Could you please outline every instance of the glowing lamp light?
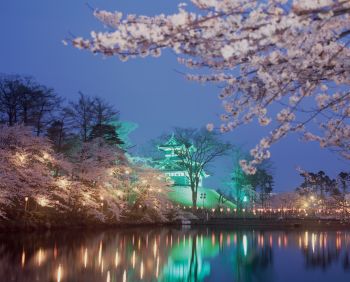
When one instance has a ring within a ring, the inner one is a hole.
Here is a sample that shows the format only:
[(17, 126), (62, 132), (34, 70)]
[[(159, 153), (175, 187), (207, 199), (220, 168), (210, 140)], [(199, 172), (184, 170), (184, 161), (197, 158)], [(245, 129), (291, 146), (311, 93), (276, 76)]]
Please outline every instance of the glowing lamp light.
[(243, 202), (247, 202), (248, 201), (248, 197), (246, 196), (243, 197)]
[(46, 198), (42, 197), (41, 196), (38, 200), (37, 198), (37, 203), (41, 206), (43, 207), (47, 206), (49, 202)]
[(25, 264), (25, 251), (23, 249), (21, 260), (21, 264), (23, 268)]
[(247, 237), (245, 234), (243, 237), (243, 248), (244, 256), (248, 255), (247, 254), (247, 248), (248, 246)]
[(68, 181), (66, 179), (62, 178), (58, 180), (58, 186), (62, 188), (66, 188), (68, 185)]
[(28, 197), (25, 197), (25, 202), (29, 201), (28, 200)]
[(63, 273), (61, 263), (58, 267), (57, 272), (57, 282), (61, 282), (62, 276), (62, 271)]
[(215, 212), (215, 209), (213, 207), (212, 212)]
[(21, 164), (24, 164), (26, 160), (26, 155), (24, 154), (17, 153), (16, 156), (18, 160)]
[(45, 160), (49, 160), (50, 159), (50, 155), (46, 152), (43, 152), (43, 157)]
[(126, 270), (124, 270), (123, 275), (123, 282), (126, 282)]

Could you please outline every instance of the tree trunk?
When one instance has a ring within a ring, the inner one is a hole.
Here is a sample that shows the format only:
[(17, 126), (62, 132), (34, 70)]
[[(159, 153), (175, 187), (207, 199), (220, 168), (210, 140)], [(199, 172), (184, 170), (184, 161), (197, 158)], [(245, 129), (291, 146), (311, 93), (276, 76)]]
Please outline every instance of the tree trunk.
[(197, 236), (193, 236), (192, 239), (192, 248), (190, 261), (190, 265), (188, 275), (188, 281), (198, 281), (198, 264), (197, 245)]
[(196, 190), (194, 186), (193, 189), (191, 186), (192, 190), (192, 196), (193, 208), (196, 208), (197, 206), (197, 188)]

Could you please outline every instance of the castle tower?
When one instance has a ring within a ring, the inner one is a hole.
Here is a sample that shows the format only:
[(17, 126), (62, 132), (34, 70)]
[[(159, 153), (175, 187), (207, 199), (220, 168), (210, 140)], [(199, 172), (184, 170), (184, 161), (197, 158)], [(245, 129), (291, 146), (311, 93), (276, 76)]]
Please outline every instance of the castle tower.
[[(158, 150), (165, 152), (164, 159), (160, 160), (157, 168), (164, 172), (167, 176), (171, 178), (173, 182), (173, 186), (178, 186), (189, 187), (190, 183), (189, 184), (188, 174), (186, 170), (182, 165), (179, 157), (176, 152), (181, 151), (185, 146), (179, 142), (175, 137), (173, 133), (169, 140), (163, 144), (158, 146)], [(199, 187), (202, 187), (202, 179), (208, 176), (204, 171), (200, 176)]]

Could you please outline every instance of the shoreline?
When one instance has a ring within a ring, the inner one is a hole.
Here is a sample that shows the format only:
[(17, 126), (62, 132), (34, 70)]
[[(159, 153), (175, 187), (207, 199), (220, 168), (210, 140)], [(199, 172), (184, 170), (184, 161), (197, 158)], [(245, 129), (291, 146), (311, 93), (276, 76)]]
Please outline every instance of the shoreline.
[(73, 225), (72, 226), (62, 225), (21, 226), (17, 225), (0, 225), (0, 233), (9, 233), (41, 231), (57, 231), (62, 230), (67, 231), (88, 230), (86, 231), (99, 230), (105, 230), (127, 228), (155, 228), (164, 227), (191, 228), (201, 228), (205, 227), (212, 228), (215, 226), (226, 229), (237, 229), (286, 230), (294, 230), (315, 229), (319, 230), (323, 229), (332, 230), (350, 230), (350, 222), (348, 219), (347, 221), (338, 219), (288, 219), (277, 219), (235, 218), (212, 218), (207, 221), (202, 219), (189, 220), (184, 223), (182, 222), (164, 222), (142, 223), (128, 223), (106, 224)]
[(350, 222), (348, 219), (347, 221), (338, 219), (319, 219), (315, 218), (307, 219), (296, 219), (292, 218), (282, 219), (274, 219), (238, 218), (212, 218), (207, 221), (195, 222), (197, 221), (192, 222), (192, 226), (226, 226), (227, 228), (252, 229), (268, 229), (272, 230), (283, 229), (295, 230), (302, 229), (325, 229), (329, 230), (340, 229), (346, 229), (350, 230)]

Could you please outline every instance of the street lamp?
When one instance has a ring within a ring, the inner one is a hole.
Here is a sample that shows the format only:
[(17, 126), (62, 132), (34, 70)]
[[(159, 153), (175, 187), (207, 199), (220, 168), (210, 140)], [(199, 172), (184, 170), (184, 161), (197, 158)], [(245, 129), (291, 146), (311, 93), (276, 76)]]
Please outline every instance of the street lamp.
[(28, 199), (30, 198), (26, 197), (25, 198), (25, 212), (27, 211)]
[(202, 209), (204, 206), (204, 201), (206, 198), (206, 193), (200, 193), (200, 199), (202, 199)]

